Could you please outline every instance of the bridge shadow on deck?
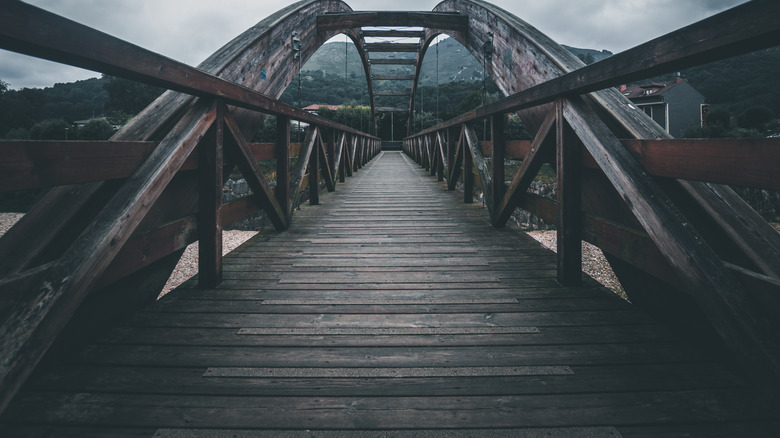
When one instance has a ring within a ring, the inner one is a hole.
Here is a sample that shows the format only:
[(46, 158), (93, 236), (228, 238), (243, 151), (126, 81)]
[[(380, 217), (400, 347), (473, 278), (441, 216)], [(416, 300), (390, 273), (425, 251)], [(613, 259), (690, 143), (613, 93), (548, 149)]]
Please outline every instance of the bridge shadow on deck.
[(334, 193), (323, 196), (321, 206), (301, 208), (289, 231), (256, 238), (225, 258), (225, 282), (216, 290), (201, 290), (191, 281), (132, 318), (122, 322), (61, 365), (31, 378), (2, 417), (7, 436), (256, 436), (275, 436), (281, 429), (301, 432), (287, 436), (363, 436), (356, 431), (395, 431), (370, 436), (770, 436), (779, 429), (774, 410), (762, 405), (745, 383), (699, 349), (586, 277), (582, 288), (564, 288), (555, 281), (555, 255), (518, 230), (492, 229), (479, 204), (462, 205), (460, 193), (449, 192), (399, 152), (384, 152)]

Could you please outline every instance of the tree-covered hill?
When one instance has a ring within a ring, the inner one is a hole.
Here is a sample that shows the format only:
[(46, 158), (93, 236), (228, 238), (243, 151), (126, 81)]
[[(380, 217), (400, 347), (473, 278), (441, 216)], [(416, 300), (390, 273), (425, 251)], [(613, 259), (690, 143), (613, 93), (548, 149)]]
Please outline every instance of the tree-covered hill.
[[(119, 79), (104, 77), (38, 89), (8, 90), (0, 77), (0, 138), (16, 139), (35, 138), (31, 133), (42, 134), (51, 131), (64, 138), (65, 130), (60, 128), (78, 120), (109, 116), (117, 121), (138, 112), (158, 95), (161, 90)], [(774, 118), (780, 113), (780, 47), (761, 51), (679, 72), (718, 110), (727, 112), (734, 121), (751, 110), (760, 107), (768, 108)], [(481, 91), (482, 65), (451, 37), (438, 43), (438, 65), (435, 45), (429, 49), (423, 64), (422, 87), (418, 96), (418, 108), (445, 118), (457, 114), (460, 104), (471, 93)], [(352, 43), (334, 42), (322, 46), (305, 65), (302, 77), (301, 104), (368, 104), (367, 88), (361, 62)], [(586, 62), (600, 60), (612, 54), (604, 51), (566, 47)], [(374, 74), (410, 74), (411, 66), (376, 66)], [(298, 85), (296, 77), (282, 96), (282, 101), (298, 105)], [(376, 103), (381, 106), (408, 107), (408, 98), (390, 97)], [(377, 85), (377, 91), (409, 88), (409, 82), (386, 81)], [(413, 57), (410, 53), (382, 55)], [(488, 92), (497, 93), (492, 84)], [(345, 50), (347, 54), (345, 77)]]

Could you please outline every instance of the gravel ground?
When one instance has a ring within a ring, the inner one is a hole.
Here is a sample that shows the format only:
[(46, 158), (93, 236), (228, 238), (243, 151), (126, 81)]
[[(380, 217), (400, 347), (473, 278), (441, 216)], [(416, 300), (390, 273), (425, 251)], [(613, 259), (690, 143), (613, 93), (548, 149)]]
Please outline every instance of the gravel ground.
[[(162, 291), (159, 297), (163, 296), (196, 274), (198, 270), (198, 241), (187, 247), (168, 281)], [(255, 231), (243, 231), (225, 230), (223, 233), (223, 255), (228, 253), (258, 233)]]
[(21, 213), (0, 213), (0, 237), (4, 234), (19, 220), (25, 215)]
[[(165, 286), (160, 296), (163, 296), (188, 279), (197, 273), (198, 255), (198, 243), (196, 242), (188, 246), (183, 255)], [(223, 254), (226, 254), (234, 249), (258, 233), (251, 231), (231, 231), (223, 231)], [(0, 213), (0, 237), (9, 230), (25, 214), (17, 213)]]
[[(608, 288), (623, 298), (627, 300), (625, 292), (600, 249), (586, 242), (583, 242), (582, 251), (582, 255), (583, 271)], [(531, 231), (526, 233), (544, 246), (554, 251), (557, 249), (557, 231)]]

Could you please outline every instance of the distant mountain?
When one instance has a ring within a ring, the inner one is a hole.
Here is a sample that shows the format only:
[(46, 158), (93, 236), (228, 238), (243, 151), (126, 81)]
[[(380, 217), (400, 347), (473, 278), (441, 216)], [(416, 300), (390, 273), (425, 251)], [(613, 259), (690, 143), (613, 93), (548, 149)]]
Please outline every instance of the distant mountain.
[(613, 53), (607, 50), (597, 51), (599, 50), (577, 48), (564, 45), (561, 45), (570, 52), (579, 57), (584, 58), (591, 56), (594, 62), (597, 62), (601, 60), (609, 57), (613, 55)]
[[(363, 76), (363, 68), (357, 51), (352, 43), (334, 42), (323, 45), (307, 62), (303, 68), (304, 72), (320, 72), (327, 77), (334, 76), (344, 78), (345, 68), (348, 75), (354, 75)], [(482, 79), (482, 65), (464, 48), (452, 38), (448, 38), (438, 43), (438, 75), (439, 83), (443, 83), (462, 80), (471, 81)], [(436, 81), (437, 67), (436, 45), (429, 48), (423, 62), (423, 71), (422, 84), (427, 85), (435, 85)], [(376, 65), (372, 67), (373, 74), (392, 75), (413, 74), (413, 66), (384, 65)], [(388, 53), (374, 56), (395, 59), (412, 59), (417, 55), (412, 53)], [(345, 66), (345, 51), (348, 58)]]

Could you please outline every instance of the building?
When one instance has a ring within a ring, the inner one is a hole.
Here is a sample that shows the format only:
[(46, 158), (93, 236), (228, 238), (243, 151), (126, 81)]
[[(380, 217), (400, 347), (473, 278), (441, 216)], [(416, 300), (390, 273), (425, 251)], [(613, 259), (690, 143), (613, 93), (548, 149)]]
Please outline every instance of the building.
[(673, 81), (664, 83), (654, 82), (636, 86), (621, 86), (619, 91), (674, 137), (682, 137), (685, 130), (692, 126), (702, 126), (706, 110), (705, 97), (694, 88), (685, 79), (679, 78)]
[(320, 110), (320, 108), (326, 108), (334, 111), (339, 109), (342, 108), (342, 105), (324, 105), (315, 104), (302, 108), (306, 111), (316, 115), (318, 110)]

